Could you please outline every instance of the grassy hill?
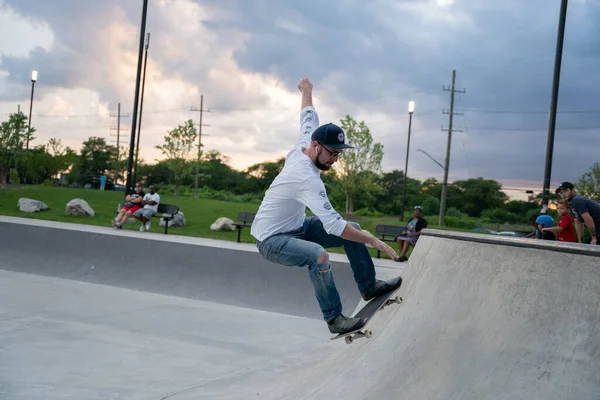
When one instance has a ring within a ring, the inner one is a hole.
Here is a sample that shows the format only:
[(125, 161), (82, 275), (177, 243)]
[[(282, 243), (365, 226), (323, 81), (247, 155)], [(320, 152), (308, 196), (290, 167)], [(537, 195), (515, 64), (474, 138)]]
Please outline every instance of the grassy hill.
[[(24, 185), (18, 185), (0, 189), (0, 215), (92, 225), (110, 227), (118, 205), (123, 199), (123, 192), (93, 190)], [(160, 193), (162, 203), (177, 204), (185, 217), (187, 226), (169, 229), (170, 234), (237, 241), (237, 232), (215, 232), (210, 229), (210, 225), (219, 217), (226, 217), (235, 221), (238, 213), (242, 211), (257, 212), (258, 204), (239, 203), (201, 198), (196, 199), (192, 196), (174, 196), (164, 193)], [(67, 216), (65, 212), (66, 204), (71, 200), (77, 198), (84, 199), (96, 212), (95, 217), (81, 217)], [(37, 213), (25, 213), (18, 210), (18, 199), (23, 197), (41, 201), (48, 205), (49, 210)], [(401, 224), (397, 217), (390, 216), (378, 218), (361, 217), (359, 222), (362, 228), (374, 233), (376, 224), (381, 223), (395, 225)], [(250, 234), (250, 230), (247, 228), (242, 231), (241, 241), (254, 244), (254, 239)], [(155, 218), (152, 222), (150, 231), (161, 233), (165, 230), (159, 226), (159, 220)], [(127, 224), (123, 229), (131, 230), (133, 235), (143, 234), (137, 231), (140, 225), (136, 222), (135, 224)], [(334, 252), (343, 252), (343, 249), (330, 249)], [(375, 251), (371, 249), (371, 254), (376, 255)]]

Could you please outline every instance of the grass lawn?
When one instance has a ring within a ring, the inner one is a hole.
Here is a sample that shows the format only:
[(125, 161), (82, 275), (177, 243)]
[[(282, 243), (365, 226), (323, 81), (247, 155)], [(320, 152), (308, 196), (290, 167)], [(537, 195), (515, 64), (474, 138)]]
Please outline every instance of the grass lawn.
[[(123, 192), (103, 191), (87, 189), (80, 189), (48, 187), (37, 185), (18, 185), (0, 189), (0, 215), (110, 227), (118, 205), (123, 200)], [(162, 203), (177, 204), (185, 217), (187, 226), (178, 228), (169, 228), (169, 234), (237, 241), (237, 231), (233, 232), (221, 231), (215, 232), (210, 229), (210, 225), (219, 217), (226, 217), (236, 221), (238, 212), (245, 211), (254, 212), (258, 210), (259, 204), (240, 203), (200, 198), (196, 199), (192, 196), (174, 196), (159, 192)], [(83, 217), (67, 216), (65, 212), (66, 205), (71, 199), (79, 198), (85, 200), (95, 211), (95, 217)], [(402, 225), (396, 216), (376, 218), (361, 217), (359, 222), (362, 228), (374, 233), (376, 224)], [(41, 201), (48, 206), (49, 210), (37, 213), (25, 213), (18, 210), (18, 199), (23, 197)], [(241, 242), (254, 243), (254, 239), (250, 234), (250, 228), (242, 229)], [(164, 228), (159, 226), (159, 218), (153, 218), (150, 231), (160, 233), (164, 232)], [(123, 229), (132, 230), (132, 235), (136, 235), (140, 225), (137, 221), (133, 224), (126, 224)], [(329, 250), (336, 253), (343, 253), (343, 248)], [(377, 251), (370, 249), (371, 254), (375, 256)], [(428, 221), (431, 228), (437, 227)], [(393, 248), (397, 246), (392, 243)]]

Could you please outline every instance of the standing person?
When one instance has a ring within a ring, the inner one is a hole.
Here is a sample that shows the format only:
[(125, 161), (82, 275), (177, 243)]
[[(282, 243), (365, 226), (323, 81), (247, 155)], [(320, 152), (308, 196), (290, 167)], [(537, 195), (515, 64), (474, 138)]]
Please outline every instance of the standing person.
[(569, 207), (568, 202), (564, 201), (558, 202), (558, 212), (561, 217), (557, 227), (547, 227), (541, 229), (542, 233), (551, 232), (556, 232), (557, 240), (565, 242), (576, 242), (573, 219), (569, 213)]
[[(345, 220), (333, 208), (328, 199), (325, 187), (320, 175), (321, 171), (328, 171), (342, 154), (343, 150), (353, 147), (345, 143), (344, 130), (331, 123), (319, 127), (319, 117), (312, 103), (312, 83), (304, 77), (297, 86), (302, 95), (300, 118), (300, 135), (297, 144), (286, 156), (284, 167), (266, 192), (251, 228), (251, 234), (256, 238), (258, 251), (266, 260), (286, 266), (307, 267), (321, 311), (331, 333), (344, 333), (357, 329), (365, 323), (362, 319), (347, 317), (342, 314), (342, 305), (334, 280), (326, 248), (343, 246), (353, 272), (354, 278), (363, 299), (368, 301), (390, 290), (400, 287), (402, 279), (397, 277), (388, 281), (377, 280), (374, 265), (365, 243), (386, 253), (393, 259), (399, 257), (390, 246), (376, 238), (361, 231), (359, 225)], [(305, 217), (307, 206), (316, 216)]]
[(103, 174), (100, 179), (100, 190), (102, 190), (103, 191), (105, 187), (106, 181), (106, 176)]
[(573, 184), (569, 182), (564, 182), (559, 185), (555, 192), (560, 195), (563, 200), (568, 201), (575, 218), (575, 227), (577, 234), (579, 243), (583, 242), (583, 223), (587, 227), (590, 232), (591, 238), (590, 244), (595, 245), (600, 244), (600, 204), (591, 199), (578, 194)]
[(133, 213), (134, 217), (142, 222), (142, 224), (140, 228), (140, 232), (146, 231), (150, 229), (150, 218), (156, 214), (158, 210), (158, 205), (160, 202), (160, 197), (155, 191), (155, 186), (150, 184), (149, 189), (149, 193), (145, 195), (142, 201), (143, 208), (139, 209)]
[(396, 261), (402, 262), (407, 261), (406, 255), (410, 246), (415, 246), (419, 237), (421, 234), (421, 230), (427, 227), (427, 223), (426, 219), (422, 217), (422, 210), (420, 206), (416, 206), (414, 209), (414, 213), (413, 217), (406, 226), (403, 233), (395, 238), (401, 253), (399, 259)]

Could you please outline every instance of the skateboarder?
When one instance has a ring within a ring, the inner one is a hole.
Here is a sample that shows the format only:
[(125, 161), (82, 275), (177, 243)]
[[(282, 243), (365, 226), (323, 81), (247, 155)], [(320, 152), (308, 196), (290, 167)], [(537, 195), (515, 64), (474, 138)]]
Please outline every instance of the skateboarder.
[[(300, 135), (297, 144), (286, 156), (284, 167), (266, 192), (251, 228), (251, 234), (257, 239), (257, 247), (261, 255), (269, 261), (288, 266), (307, 267), (321, 311), (331, 333), (346, 333), (359, 328), (363, 323), (362, 319), (345, 317), (342, 313), (342, 305), (334, 281), (326, 248), (343, 246), (350, 263), (357, 286), (364, 300), (370, 300), (400, 286), (402, 282), (400, 276), (388, 281), (377, 280), (374, 265), (365, 243), (388, 254), (393, 260), (399, 257), (390, 246), (376, 238), (361, 231), (359, 225), (345, 220), (332, 208), (319, 172), (329, 170), (342, 154), (343, 150), (353, 147), (345, 143), (344, 130), (331, 123), (319, 126), (319, 118), (312, 102), (312, 83), (304, 77), (297, 86), (302, 95), (300, 118)], [(314, 217), (306, 217), (305, 212), (307, 207), (314, 213)]]

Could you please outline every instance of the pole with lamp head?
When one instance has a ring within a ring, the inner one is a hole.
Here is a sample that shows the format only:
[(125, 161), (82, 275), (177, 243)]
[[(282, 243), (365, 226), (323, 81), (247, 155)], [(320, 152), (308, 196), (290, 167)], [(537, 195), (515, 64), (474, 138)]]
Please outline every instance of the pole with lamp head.
[(407, 174), (408, 164), (410, 145), (411, 128), (412, 122), (412, 117), (414, 112), (415, 106), (415, 101), (410, 101), (408, 106), (409, 118), (408, 138), (406, 155), (405, 164), (404, 174), (403, 189), (403, 196), (401, 212), (401, 220), (404, 220), (404, 213), (406, 205), (406, 194)]
[(36, 70), (32, 70), (31, 77), (32, 86), (31, 93), (30, 107), (29, 114), (28, 131), (26, 143), (26, 148), (28, 151), (29, 142), (31, 134), (30, 135), (31, 125), (31, 120), (32, 108), (34, 92), (34, 85), (38, 78), (38, 71)]

